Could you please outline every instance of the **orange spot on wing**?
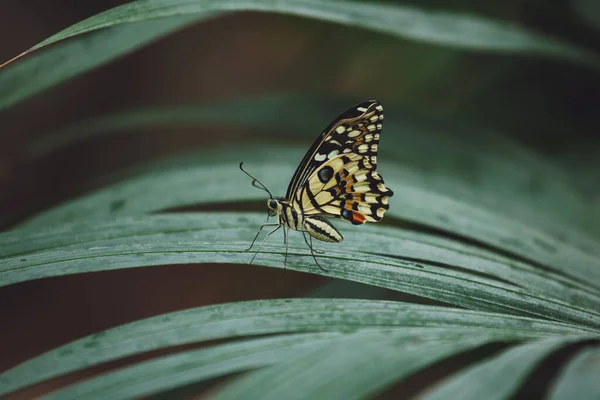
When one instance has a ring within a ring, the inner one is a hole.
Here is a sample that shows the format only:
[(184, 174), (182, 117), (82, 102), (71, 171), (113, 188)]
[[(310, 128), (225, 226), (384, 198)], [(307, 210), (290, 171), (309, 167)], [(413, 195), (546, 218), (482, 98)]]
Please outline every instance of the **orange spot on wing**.
[(365, 216), (361, 213), (354, 211), (353, 212), (353, 217), (352, 217), (354, 221), (360, 223), (364, 223), (366, 220)]

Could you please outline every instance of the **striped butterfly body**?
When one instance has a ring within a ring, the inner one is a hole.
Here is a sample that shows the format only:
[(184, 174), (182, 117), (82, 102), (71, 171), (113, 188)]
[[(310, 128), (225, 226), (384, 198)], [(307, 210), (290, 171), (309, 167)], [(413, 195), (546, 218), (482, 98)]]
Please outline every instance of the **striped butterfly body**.
[(358, 225), (368, 222), (380, 222), (389, 207), (388, 200), (394, 193), (385, 186), (383, 180), (376, 170), (377, 164), (377, 153), (383, 118), (383, 107), (376, 101), (365, 101), (348, 110), (331, 123), (316, 140), (306, 154), (297, 168), (288, 187), (285, 198), (281, 199), (274, 198), (269, 190), (244, 170), (241, 163), (240, 168), (253, 179), (252, 185), (268, 192), (270, 197), (267, 202), (268, 216), (279, 218), (276, 223), (262, 225), (248, 250), (252, 248), (262, 229), (268, 226), (275, 227), (264, 239), (261, 246), (269, 235), (283, 227), (286, 250), (284, 265), (287, 261), (287, 229), (301, 231), (317, 265), (322, 269), (316, 258), (312, 242), (312, 238), (327, 242), (341, 242), (344, 238), (327, 218), (336, 218)]

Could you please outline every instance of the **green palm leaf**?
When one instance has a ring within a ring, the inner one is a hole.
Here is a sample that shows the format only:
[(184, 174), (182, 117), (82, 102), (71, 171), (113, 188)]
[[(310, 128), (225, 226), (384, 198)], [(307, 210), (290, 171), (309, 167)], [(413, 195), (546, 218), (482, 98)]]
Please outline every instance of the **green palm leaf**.
[[(509, 24), (478, 17), (447, 12), (423, 10), (405, 5), (337, 0), (318, 1), (314, 0), (288, 0), (275, 2), (267, 0), (242, 1), (238, 0), (222, 0), (218, 2), (207, 0), (137, 0), (104, 12), (73, 25), (43, 41), (18, 57), (28, 56), (0, 74), (0, 109), (5, 108), (38, 92), (107, 62), (186, 26), (226, 12), (243, 11), (260, 11), (296, 15), (375, 31), (395, 36), (424, 42), (461, 48), (502, 52), (537, 54), (569, 60), (596, 68), (599, 60), (594, 53), (543, 35), (518, 28)], [(68, 38), (72, 40), (53, 47), (39, 54), (30, 53)], [(88, 57), (79, 57), (84, 50)]]
[[(570, 173), (494, 132), (433, 121), (390, 103), (381, 144), (380, 172), (395, 193), (384, 223), (355, 227), (338, 223), (345, 237), (345, 246), (319, 243), (319, 261), (328, 272), (318, 269), (299, 234), (291, 236), (287, 268), (410, 294), (441, 302), (445, 306), (429, 306), (389, 301), (340, 298), (285, 299), (228, 303), (169, 313), (115, 327), (67, 344), (26, 361), (0, 374), (0, 396), (55, 378), (150, 351), (217, 340), (229, 341), (155, 358), (90, 378), (50, 394), (48, 398), (130, 398), (158, 394), (216, 378), (230, 378), (210, 395), (215, 398), (287, 398), (342, 399), (372, 397), (412, 375), (459, 356), (472, 360), (420, 395), (427, 398), (511, 398), (555, 353), (570, 351), (571, 357), (555, 368), (555, 381), (546, 383), (548, 398), (595, 398), (599, 395), (600, 269), (598, 202), (577, 194)], [(172, 212), (182, 208), (266, 200), (237, 168), (240, 160), (275, 193), (283, 193), (298, 161), (314, 137), (350, 100), (284, 94), (238, 101), (133, 110), (77, 123), (28, 146), (30, 158), (45, 155), (70, 143), (141, 128), (187, 125), (210, 131), (211, 126), (254, 127), (258, 132), (250, 140), (172, 157), (121, 174), (103, 188), (39, 213), (11, 231), (0, 233), (0, 287), (49, 277), (168, 264), (247, 264), (253, 253), (245, 251), (265, 215), (254, 212)], [(132, 2), (81, 21), (34, 46), (26, 57), (0, 71), (0, 110), (189, 25), (234, 11), (259, 11), (299, 16), (442, 46), (473, 50), (553, 57), (596, 69), (598, 56), (575, 45), (504, 23), (479, 17), (394, 4), (336, 0), (233, 1), (149, 0)], [(275, 236), (259, 252), (255, 264), (282, 269), (285, 247)], [(297, 146), (279, 142), (259, 131), (294, 135)]]

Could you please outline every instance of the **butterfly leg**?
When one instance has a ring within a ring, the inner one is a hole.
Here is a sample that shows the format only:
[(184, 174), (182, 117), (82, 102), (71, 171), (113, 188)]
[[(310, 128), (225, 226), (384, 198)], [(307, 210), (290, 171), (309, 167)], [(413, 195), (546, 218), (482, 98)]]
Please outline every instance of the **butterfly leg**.
[(287, 237), (288, 231), (288, 227), (287, 229), (284, 225), (284, 238), (285, 248), (284, 266), (284, 270), (285, 270), (287, 265), (288, 249), (288, 235)]
[[(272, 226), (277, 225), (275, 229), (274, 229), (265, 236), (260, 245), (257, 251), (252, 258), (249, 264), (251, 265), (255, 259), (263, 245), (268, 237), (279, 229), (280, 229), (282, 225), (280, 224), (263, 224), (259, 230), (259, 234), (260, 232), (264, 226)], [(245, 251), (247, 251), (252, 247), (252, 245), (250, 248)], [(255, 239), (256, 241), (256, 236)]]
[[(256, 240), (260, 234), (263, 228), (267, 226), (282, 226), (278, 223), (274, 223), (270, 224), (264, 224), (260, 227), (251, 244), (249, 248), (244, 251), (249, 251), (253, 246)], [(275, 230), (277, 230), (276, 228)], [(261, 245), (262, 247), (262, 244)]]
[(312, 245), (312, 236), (309, 235), (310, 243), (307, 240), (305, 234), (305, 232), (302, 232), (303, 234), (304, 239), (309, 248), (310, 248), (311, 254), (312, 255), (315, 262), (320, 269), (326, 272), (327, 272), (327, 270), (321, 266), (318, 262), (316, 257), (315, 252), (320, 253), (324, 253), (324, 251), (319, 252), (315, 250), (313, 246)]
[(306, 237), (306, 233), (302, 231), (305, 242), (308, 247), (313, 249), (316, 254), (323, 254), (326, 252), (324, 251), (323, 251), (315, 249), (314, 248), (312, 245), (312, 236), (309, 235), (310, 241), (310, 245)]

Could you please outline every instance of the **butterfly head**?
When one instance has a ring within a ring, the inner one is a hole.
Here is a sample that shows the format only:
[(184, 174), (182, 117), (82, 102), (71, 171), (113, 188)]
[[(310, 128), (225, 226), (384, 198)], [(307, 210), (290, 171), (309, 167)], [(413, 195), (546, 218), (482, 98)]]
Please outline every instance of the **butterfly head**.
[(271, 217), (273, 217), (280, 214), (282, 210), (282, 205), (280, 201), (276, 199), (271, 198), (267, 201), (268, 215)]

